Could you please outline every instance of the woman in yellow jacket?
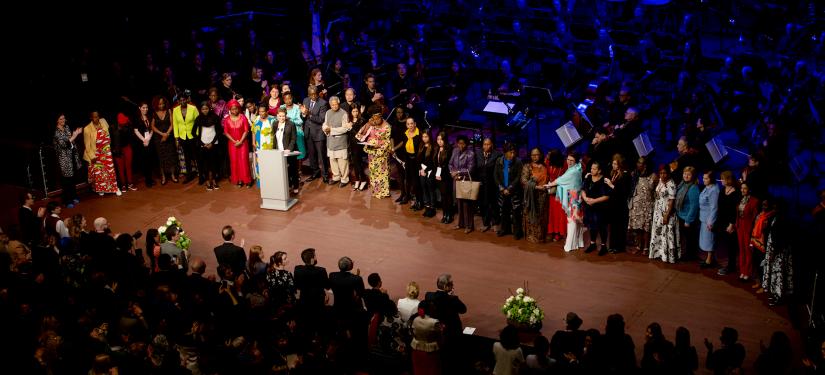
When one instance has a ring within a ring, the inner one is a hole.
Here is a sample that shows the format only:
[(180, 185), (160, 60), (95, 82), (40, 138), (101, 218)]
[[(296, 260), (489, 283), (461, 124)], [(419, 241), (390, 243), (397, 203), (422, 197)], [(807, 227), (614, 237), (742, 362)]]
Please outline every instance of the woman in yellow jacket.
[(89, 176), (89, 181), (93, 190), (102, 196), (106, 193), (113, 193), (120, 197), (121, 193), (118, 187), (112, 154), (110, 145), (111, 141), (108, 124), (105, 119), (101, 118), (98, 111), (91, 112), (91, 122), (83, 129), (85, 149), (83, 157), (89, 164), (88, 170)]

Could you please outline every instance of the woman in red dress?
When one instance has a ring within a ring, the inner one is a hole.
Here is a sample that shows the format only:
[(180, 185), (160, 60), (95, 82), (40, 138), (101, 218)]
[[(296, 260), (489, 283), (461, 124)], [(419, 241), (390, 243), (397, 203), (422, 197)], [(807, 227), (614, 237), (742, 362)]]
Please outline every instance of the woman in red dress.
[(114, 193), (119, 196), (122, 194), (119, 188), (118, 188), (111, 149), (111, 141), (108, 124), (105, 119), (102, 119), (97, 111), (91, 113), (91, 121), (84, 129), (84, 141), (85, 145), (84, 158), (89, 164), (88, 172), (89, 174), (89, 180), (92, 185), (93, 191), (97, 192), (101, 196), (105, 193)]
[(228, 140), (228, 152), (230, 163), (230, 182), (239, 186), (247, 185), (248, 187), (252, 187), (252, 181), (251, 172), (249, 166), (249, 146), (246, 140), (249, 135), (250, 129), (248, 121), (244, 115), (240, 113), (241, 106), (237, 100), (232, 99), (228, 103), (229, 115), (223, 119), (224, 134)]
[(753, 267), (752, 262), (752, 252), (750, 246), (750, 239), (756, 217), (759, 212), (760, 206), (759, 199), (750, 194), (750, 189), (747, 183), (742, 183), (740, 189), (742, 197), (737, 207), (737, 213), (735, 225), (735, 229), (739, 246), (738, 263), (740, 272), (739, 279), (744, 282), (748, 281), (751, 276)]
[[(549, 201), (549, 205), (548, 236), (555, 242), (566, 237), (567, 222), (568, 218), (561, 203), (556, 196), (556, 194), (551, 194)], [(554, 181), (559, 177), (564, 174), (567, 169), (567, 164), (562, 153), (554, 149), (549, 152), (545, 161), (547, 169), (548, 181)]]

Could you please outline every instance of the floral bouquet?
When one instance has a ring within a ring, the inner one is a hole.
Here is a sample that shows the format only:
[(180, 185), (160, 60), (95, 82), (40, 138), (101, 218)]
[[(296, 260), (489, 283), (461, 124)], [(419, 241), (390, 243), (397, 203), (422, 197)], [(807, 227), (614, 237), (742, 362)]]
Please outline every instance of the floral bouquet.
[(502, 307), (502, 311), (505, 315), (509, 324), (533, 327), (540, 326), (544, 316), (544, 312), (538, 305), (537, 301), (533, 298), (529, 296), (525, 284), (525, 288), (518, 288), (513, 295), (509, 296)]
[(185, 233), (182, 226), (182, 223), (173, 216), (167, 219), (166, 223), (158, 228), (158, 230), (160, 237), (161, 243), (167, 241), (166, 235), (166, 231), (169, 226), (174, 225), (178, 228), (179, 237), (176, 243), (177, 247), (183, 250), (188, 250), (191, 245), (191, 240)]

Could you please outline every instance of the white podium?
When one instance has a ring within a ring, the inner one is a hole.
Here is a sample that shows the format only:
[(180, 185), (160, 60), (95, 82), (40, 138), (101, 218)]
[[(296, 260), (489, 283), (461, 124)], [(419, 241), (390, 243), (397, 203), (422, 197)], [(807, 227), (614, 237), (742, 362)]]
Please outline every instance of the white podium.
[(259, 150), (257, 154), (259, 168), (260, 190), (262, 202), (260, 208), (287, 211), (299, 201), (295, 198), (290, 196), (288, 181), (288, 174), (287, 157), (293, 157), (299, 154), (296, 150), (288, 154), (282, 151), (276, 150)]

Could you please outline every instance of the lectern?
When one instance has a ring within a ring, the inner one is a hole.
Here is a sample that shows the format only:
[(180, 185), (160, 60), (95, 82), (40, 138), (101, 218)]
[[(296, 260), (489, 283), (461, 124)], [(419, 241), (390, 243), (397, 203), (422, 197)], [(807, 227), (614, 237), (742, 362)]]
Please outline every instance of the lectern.
[(259, 150), (257, 153), (259, 168), (260, 190), (262, 202), (260, 208), (287, 211), (299, 201), (295, 197), (290, 197), (288, 183), (287, 158), (300, 154), (296, 151), (288, 153), (277, 150)]

